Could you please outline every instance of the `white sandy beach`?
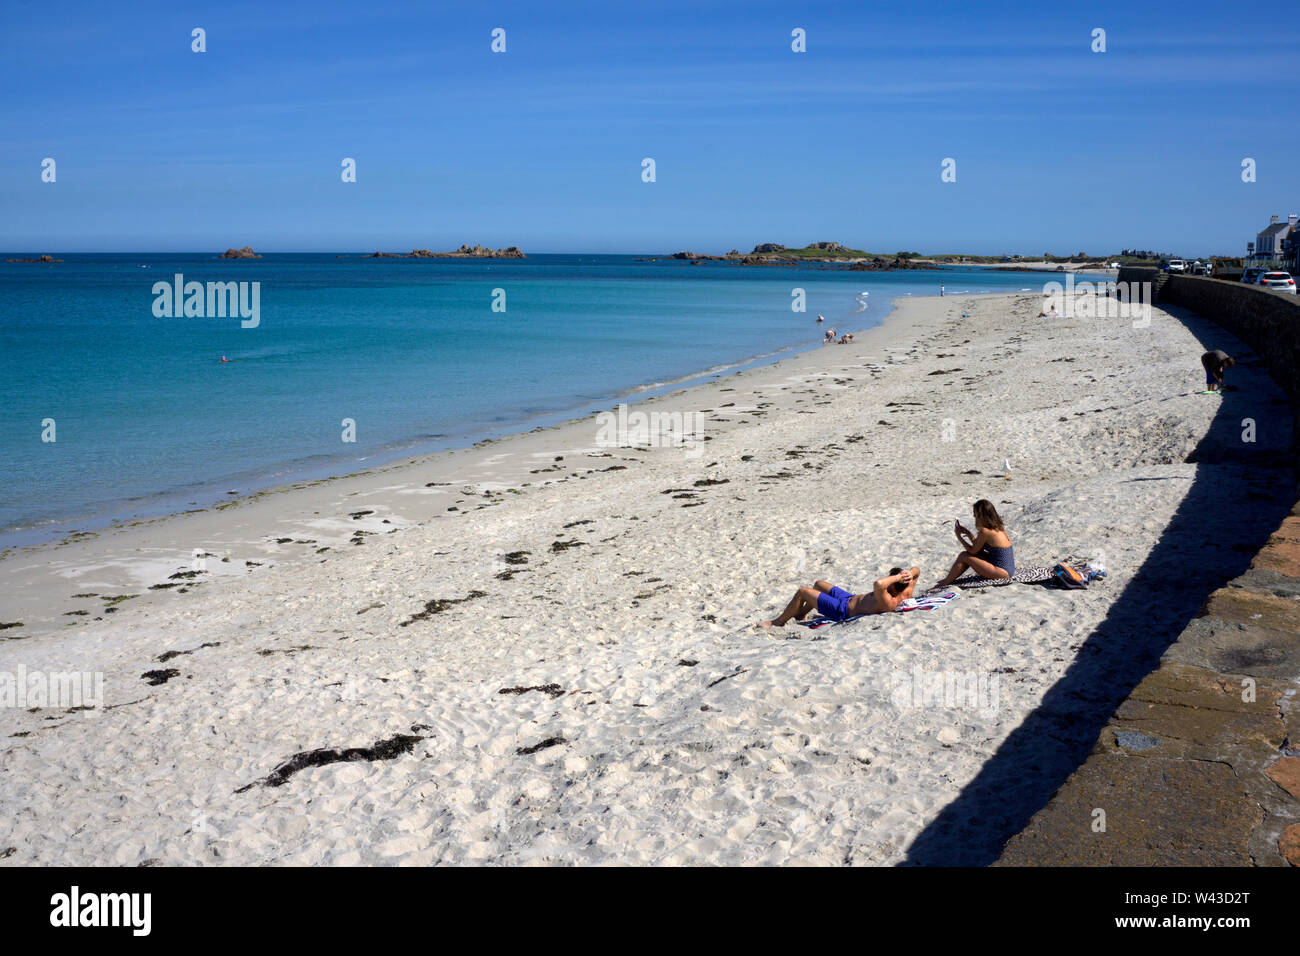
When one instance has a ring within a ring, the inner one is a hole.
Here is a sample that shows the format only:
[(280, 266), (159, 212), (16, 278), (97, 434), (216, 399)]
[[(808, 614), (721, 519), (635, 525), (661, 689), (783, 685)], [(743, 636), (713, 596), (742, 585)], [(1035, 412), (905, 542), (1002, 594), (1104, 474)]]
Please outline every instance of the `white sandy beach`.
[[(0, 561), (0, 623), (0, 669), (103, 673), (106, 710), (49, 707), (0, 711), (0, 863), (24, 864), (895, 863), (1057, 680), (1149, 555), (1201, 467), (1183, 460), (1207, 431), (1221, 398), (1199, 395), (1202, 342), (1159, 308), (1146, 329), (1122, 319), (1037, 319), (1041, 295), (915, 298), (850, 346), (831, 346), (652, 401), (647, 408), (706, 413), (703, 451), (598, 447), (595, 418), (356, 476), (268, 493), (232, 505), (10, 554)], [(856, 591), (895, 564), (922, 564), (924, 586), (941, 577), (958, 549), (950, 527), (982, 496), (998, 504), (1024, 565), (1077, 556), (1104, 561), (1110, 577), (1085, 592), (1019, 586), (969, 592), (938, 610), (875, 617), (833, 628), (756, 632), (751, 625), (778, 612), (796, 588), (820, 577)], [(993, 696), (974, 707), (916, 706), (897, 691), (918, 672), (983, 676)], [(398, 737), (392, 759), (328, 763), (265, 782), (274, 769), (305, 750), (369, 747)], [(1146, 569), (1152, 602), (1180, 584), (1178, 568)], [(1237, 380), (1264, 396), (1276, 391), (1262, 371), (1243, 366)], [(1246, 527), (1188, 560), (1255, 539)], [(154, 686), (143, 673), (176, 670)]]

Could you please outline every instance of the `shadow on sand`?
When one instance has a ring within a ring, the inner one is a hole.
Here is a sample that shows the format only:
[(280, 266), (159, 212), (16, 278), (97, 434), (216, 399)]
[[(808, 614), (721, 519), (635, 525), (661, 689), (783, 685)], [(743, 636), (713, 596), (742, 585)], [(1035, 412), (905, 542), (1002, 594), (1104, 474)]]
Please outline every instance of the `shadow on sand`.
[[(1240, 362), (1226, 377), (1239, 388), (1202, 399), (1222, 404), (1209, 430), (1187, 460), (1198, 464), (1194, 482), (1156, 546), (1100, 624), (1079, 647), (1074, 662), (1019, 727), (1015, 729), (952, 803), (914, 840), (902, 865), (982, 866), (996, 861), (1006, 841), (1021, 829), (1086, 758), (1105, 724), (1123, 699), (1157, 664), (1161, 655), (1199, 611), (1210, 592), (1244, 572), (1257, 551), (1293, 506), (1295, 480), (1291, 465), (1291, 413), (1284, 396), (1257, 357), (1238, 340), (1213, 323), (1185, 310), (1169, 307), (1164, 310), (1181, 321), (1207, 349), (1224, 348)], [(1243, 443), (1243, 420), (1256, 421), (1257, 444)], [(1191, 371), (1199, 377), (1198, 355), (1189, 356)]]

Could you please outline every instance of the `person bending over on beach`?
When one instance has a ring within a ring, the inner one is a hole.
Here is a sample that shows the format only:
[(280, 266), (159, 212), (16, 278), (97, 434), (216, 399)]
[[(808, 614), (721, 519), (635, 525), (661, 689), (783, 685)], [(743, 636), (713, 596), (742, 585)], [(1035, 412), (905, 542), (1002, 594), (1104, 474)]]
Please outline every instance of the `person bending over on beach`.
[(828, 329), (824, 335), (824, 343), (834, 342), (836, 334), (834, 329)]
[(1235, 366), (1235, 360), (1220, 349), (1203, 353), (1201, 360), (1206, 373), (1206, 385), (1208, 391), (1219, 391), (1223, 384), (1223, 370)]
[(948, 587), (968, 568), (980, 577), (986, 579), (1007, 579), (1015, 573), (1013, 546), (1002, 521), (992, 502), (987, 499), (981, 499), (974, 504), (973, 513), (976, 530), (975, 535), (956, 520), (954, 529), (958, 540), (963, 546), (946, 577), (936, 585), (935, 589)]
[(853, 333), (845, 333), (841, 335), (838, 341), (838, 344), (850, 344), (853, 339)]
[(888, 576), (875, 581), (872, 591), (856, 595), (820, 580), (812, 587), (800, 588), (782, 613), (774, 620), (758, 622), (757, 627), (782, 627), (791, 620), (802, 620), (814, 610), (835, 622), (858, 616), (894, 611), (901, 602), (911, 597), (922, 568), (917, 566), (909, 569), (892, 568)]

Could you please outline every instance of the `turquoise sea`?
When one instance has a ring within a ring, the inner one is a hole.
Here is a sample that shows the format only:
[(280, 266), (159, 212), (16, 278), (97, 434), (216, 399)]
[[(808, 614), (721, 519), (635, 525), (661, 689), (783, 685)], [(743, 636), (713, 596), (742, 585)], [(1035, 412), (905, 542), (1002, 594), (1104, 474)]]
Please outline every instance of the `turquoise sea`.
[[(348, 473), (405, 455), (458, 446), (567, 419), (704, 375), (723, 374), (820, 344), (819, 312), (838, 330), (860, 330), (879, 323), (897, 296), (1008, 290), (1042, 285), (1033, 275), (975, 270), (852, 272), (837, 268), (756, 267), (604, 255), (535, 255), (523, 260), (368, 259), (359, 254), (269, 254), (254, 260), (222, 260), (212, 254), (57, 254), (58, 264), (0, 263), (0, 547), (23, 544), (124, 519), (208, 506), (234, 489), (242, 493), (301, 478)], [(178, 273), (188, 282), (259, 282), (257, 327), (244, 328), (240, 316), (156, 316), (154, 283), (172, 284)], [(792, 289), (806, 290), (806, 312), (792, 312)], [(355, 421), (355, 443), (343, 442), (344, 419)]]

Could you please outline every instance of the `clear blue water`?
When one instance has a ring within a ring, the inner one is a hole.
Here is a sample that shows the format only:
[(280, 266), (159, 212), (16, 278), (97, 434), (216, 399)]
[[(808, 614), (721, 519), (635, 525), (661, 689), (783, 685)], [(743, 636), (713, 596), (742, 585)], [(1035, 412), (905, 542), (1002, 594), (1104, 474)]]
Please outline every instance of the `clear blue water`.
[[(640, 262), (630, 256), (534, 256), (524, 260), (371, 260), (358, 255), (286, 254), (232, 262), (207, 254), (62, 254), (55, 265), (0, 263), (0, 547), (123, 519), (209, 505), (231, 488), (243, 493), (298, 478), (347, 473), (407, 454), (454, 447), (572, 417), (704, 371), (741, 367), (819, 343), (818, 312), (842, 331), (877, 325), (898, 295), (963, 291), (1004, 291), (1033, 285), (1031, 275), (967, 270), (855, 273), (837, 269), (746, 267), (718, 263)], [(260, 325), (242, 329), (239, 318), (155, 318), (153, 284), (179, 273), (188, 281), (260, 281)], [(791, 311), (791, 289), (806, 289), (807, 312)], [(356, 443), (342, 442), (343, 418), (356, 420)], [(490, 309), (495, 288), (506, 290), (506, 312)], [(56, 442), (41, 441), (44, 419), (54, 419)], [(871, 307), (860, 312), (863, 290)]]

